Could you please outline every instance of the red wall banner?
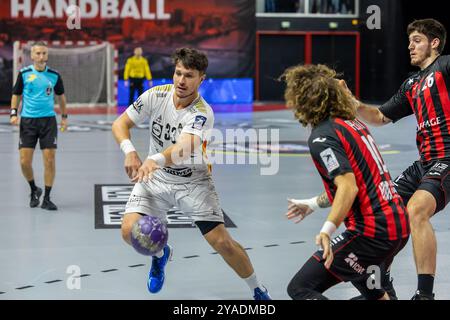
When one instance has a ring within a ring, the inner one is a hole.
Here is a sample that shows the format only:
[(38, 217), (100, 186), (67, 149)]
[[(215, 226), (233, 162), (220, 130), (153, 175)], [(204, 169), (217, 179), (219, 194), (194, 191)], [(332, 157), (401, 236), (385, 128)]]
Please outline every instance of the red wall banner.
[[(252, 77), (254, 68), (254, 44), (256, 27), (255, 16), (255, 2), (244, 0), (197, 0), (193, 1), (179, 0), (0, 0), (0, 81), (0, 87), (12, 88), (12, 43), (17, 40), (21, 41), (34, 40), (65, 41), (109, 41), (119, 49), (119, 66), (121, 75), (126, 60), (137, 45), (142, 47), (155, 77), (171, 77), (172, 71), (170, 56), (174, 49), (184, 46), (194, 47), (207, 52), (210, 62), (207, 76), (221, 78)], [(0, 88), (2, 100), (6, 92)]]

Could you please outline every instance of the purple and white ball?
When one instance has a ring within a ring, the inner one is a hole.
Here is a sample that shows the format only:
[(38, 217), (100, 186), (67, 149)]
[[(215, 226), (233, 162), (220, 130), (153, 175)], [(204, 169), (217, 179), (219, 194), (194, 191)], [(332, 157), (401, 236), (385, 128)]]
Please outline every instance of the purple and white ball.
[(168, 232), (166, 224), (160, 219), (156, 217), (148, 216), (142, 216), (133, 226), (131, 232), (131, 241), (134, 248), (137, 252), (143, 255), (152, 256), (159, 252), (164, 248), (167, 243), (168, 239)]

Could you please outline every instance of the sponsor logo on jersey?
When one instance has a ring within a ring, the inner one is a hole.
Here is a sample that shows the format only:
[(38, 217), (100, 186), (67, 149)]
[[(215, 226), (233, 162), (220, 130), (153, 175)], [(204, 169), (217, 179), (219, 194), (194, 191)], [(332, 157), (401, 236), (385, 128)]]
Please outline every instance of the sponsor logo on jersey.
[(153, 136), (155, 136), (159, 138), (161, 138), (163, 126), (155, 121), (152, 125), (152, 132)]
[(139, 205), (141, 201), (142, 197), (134, 194), (132, 194), (129, 198), (127, 205), (129, 207), (135, 207), (139, 206)]
[(37, 79), (37, 75), (35, 74), (30, 74), (27, 78), (26, 82), (32, 82)]
[(164, 167), (163, 170), (168, 173), (179, 177), (191, 177), (193, 172), (191, 168), (185, 168), (177, 169), (168, 167)]
[(358, 263), (358, 258), (354, 253), (350, 253), (346, 259), (344, 260), (353, 270), (362, 275), (365, 271), (365, 268)]
[(330, 148), (328, 148), (320, 153), (320, 157), (321, 157), (323, 162), (329, 173), (340, 167), (339, 163), (332, 149)]
[(140, 114), (143, 106), (143, 104), (142, 100), (139, 96), (138, 99), (133, 103), (133, 107), (138, 114)]
[(448, 168), (448, 165), (443, 163), (438, 162), (438, 163), (435, 164), (432, 169), (436, 171), (443, 172)]
[(417, 74), (411, 77), (407, 80), (407, 84), (409, 87), (409, 89), (413, 89), (418, 86), (418, 83), (417, 83), (421, 78), (419, 74)]
[(425, 121), (422, 122), (418, 125), (417, 130), (418, 131), (422, 130), (426, 128), (430, 128), (441, 124), (441, 118), (439, 117), (435, 118), (431, 118), (433, 119)]
[(326, 142), (327, 139), (325, 138), (317, 138), (315, 139), (314, 139), (312, 143), (322, 143)]
[(391, 201), (394, 197), (393, 192), (391, 191), (395, 190), (395, 188), (392, 182), (386, 181), (382, 181), (378, 186), (378, 188), (384, 200), (389, 201)]
[(427, 174), (429, 176), (440, 176), (447, 170), (448, 166), (447, 164), (442, 163), (438, 162), (433, 166)]
[(199, 115), (197, 117), (196, 115), (194, 122), (192, 126), (193, 129), (201, 130), (206, 122), (207, 118), (203, 116)]

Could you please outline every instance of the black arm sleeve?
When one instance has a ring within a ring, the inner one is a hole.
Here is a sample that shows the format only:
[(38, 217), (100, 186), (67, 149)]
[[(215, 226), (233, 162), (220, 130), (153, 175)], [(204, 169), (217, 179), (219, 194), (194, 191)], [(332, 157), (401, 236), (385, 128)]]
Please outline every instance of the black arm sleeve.
[(450, 76), (450, 55), (447, 55), (442, 57), (444, 65), (445, 65), (446, 76)]
[(313, 159), (317, 162), (324, 168), (328, 178), (332, 181), (337, 177), (346, 173), (353, 172), (352, 168), (345, 150), (336, 134), (331, 127), (325, 132), (322, 129), (320, 135), (314, 135), (310, 138), (309, 143), (310, 152)]
[(54, 88), (55, 94), (60, 95), (64, 94), (64, 87), (62, 79), (60, 75), (58, 75), (58, 79), (56, 83)]
[(394, 123), (401, 119), (405, 117), (413, 114), (413, 110), (410, 104), (406, 95), (408, 79), (401, 87), (397, 93), (387, 102), (380, 107), (380, 111), (388, 118), (392, 120)]
[(13, 88), (12, 93), (14, 95), (22, 95), (24, 86), (23, 81), (22, 73), (20, 71), (19, 73), (16, 82)]

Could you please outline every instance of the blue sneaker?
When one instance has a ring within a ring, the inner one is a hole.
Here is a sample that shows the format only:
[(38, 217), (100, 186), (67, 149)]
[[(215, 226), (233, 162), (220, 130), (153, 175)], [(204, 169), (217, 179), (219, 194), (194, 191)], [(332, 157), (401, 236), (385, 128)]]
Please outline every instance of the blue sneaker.
[(254, 290), (254, 300), (272, 300), (269, 294), (267, 289), (265, 287), (259, 288), (259, 287)]
[(147, 285), (148, 289), (151, 293), (158, 293), (162, 288), (164, 283), (165, 277), (164, 269), (167, 263), (171, 260), (173, 251), (172, 246), (167, 245), (163, 248), (164, 253), (163, 257), (159, 258), (152, 256), (152, 263), (151, 268), (149, 274)]

